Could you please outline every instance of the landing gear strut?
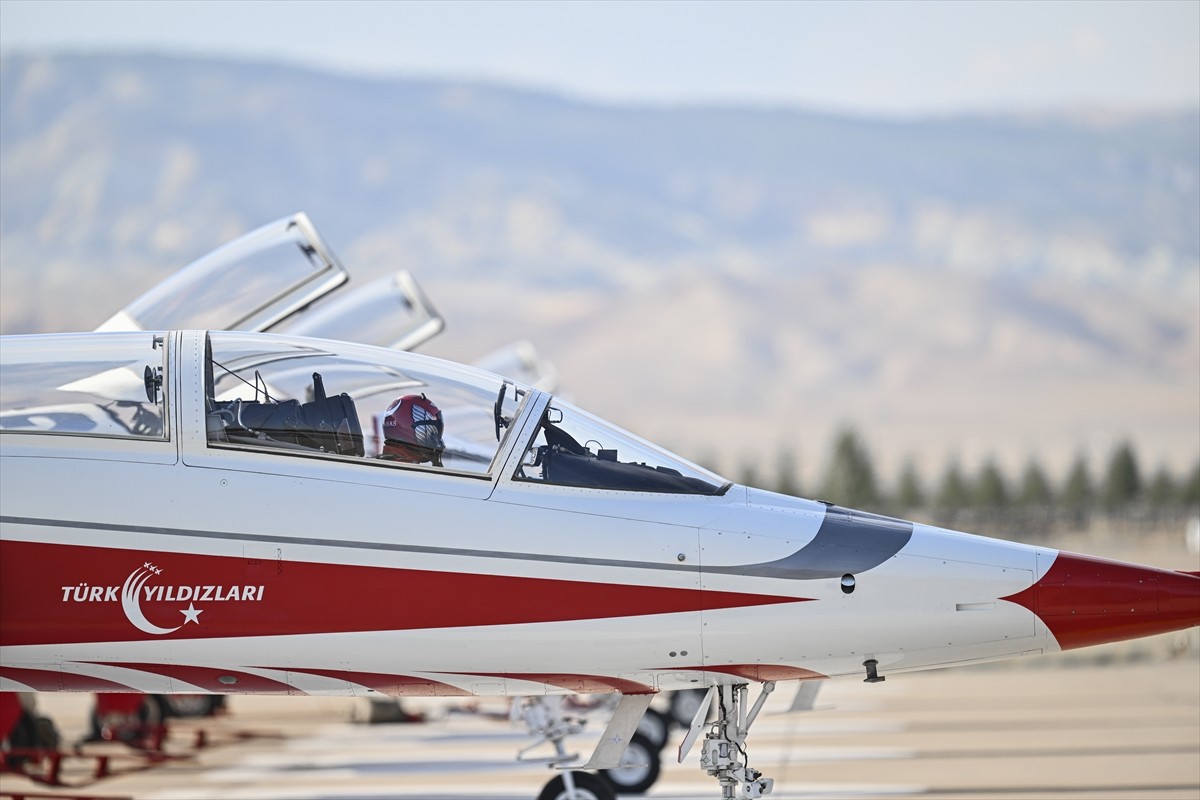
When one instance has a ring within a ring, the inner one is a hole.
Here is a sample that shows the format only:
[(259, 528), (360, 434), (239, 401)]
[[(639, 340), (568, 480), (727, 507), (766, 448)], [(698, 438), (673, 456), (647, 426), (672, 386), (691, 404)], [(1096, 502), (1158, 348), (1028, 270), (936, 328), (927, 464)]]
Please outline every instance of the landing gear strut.
[(774, 784), (773, 779), (763, 777), (761, 772), (747, 765), (746, 738), (749, 729), (775, 686), (774, 682), (766, 682), (753, 706), (747, 709), (748, 684), (713, 686), (706, 697), (692, 722), (692, 727), (680, 748), (679, 761), (683, 760), (698, 736), (714, 697), (718, 704), (718, 714), (703, 742), (700, 757), (701, 769), (717, 779), (721, 787), (723, 800), (750, 800), (770, 794)]

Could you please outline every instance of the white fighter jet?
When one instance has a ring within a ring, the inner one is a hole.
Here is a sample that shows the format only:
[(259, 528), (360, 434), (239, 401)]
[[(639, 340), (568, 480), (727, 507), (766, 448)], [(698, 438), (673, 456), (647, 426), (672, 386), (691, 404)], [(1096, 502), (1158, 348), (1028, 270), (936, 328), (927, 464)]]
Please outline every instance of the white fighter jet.
[[(773, 785), (748, 762), (746, 734), (774, 683), (854, 675), (876, 682), (892, 673), (1050, 652), (1189, 628), (1200, 623), (1200, 577), (975, 536), (739, 486), (551, 395), (466, 366), (395, 350), (324, 340), (241, 331), (137, 331), (4, 337), (0, 345), (0, 691), (535, 696), (611, 692), (622, 698), (586, 769), (613, 768), (655, 693), (684, 688), (709, 689), (680, 757), (704, 734), (698, 759), (727, 797), (762, 797)], [(544, 789), (543, 797), (608, 797), (608, 785), (586, 772), (564, 771)], [(545, 735), (561, 749), (562, 721), (542, 706)], [(763, 687), (751, 705), (749, 685)]]

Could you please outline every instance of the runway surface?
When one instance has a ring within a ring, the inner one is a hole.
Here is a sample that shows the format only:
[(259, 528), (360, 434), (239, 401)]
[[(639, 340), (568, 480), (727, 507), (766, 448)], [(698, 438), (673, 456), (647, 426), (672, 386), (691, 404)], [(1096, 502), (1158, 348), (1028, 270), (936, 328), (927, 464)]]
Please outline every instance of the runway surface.
[[(884, 683), (868, 685), (856, 680), (826, 681), (813, 711), (777, 715), (791, 700), (794, 684), (781, 684), (750, 734), (750, 763), (776, 780), (775, 798), (915, 798), (1095, 800), (1197, 800), (1200, 796), (1200, 664), (1194, 631), (1178, 641), (1187, 653), (1161, 661), (1125, 654), (1123, 662), (1072, 661), (1070, 654), (1008, 665), (980, 666), (892, 676)], [(167, 750), (183, 757), (137, 772), (115, 775), (74, 790), (75, 795), (146, 800), (364, 800), (368, 798), (531, 800), (553, 774), (544, 766), (516, 763), (512, 758), (530, 739), (503, 720), (449, 711), (461, 699), (405, 701), (406, 708), (425, 710), (440, 717), (425, 724), (365, 724), (366, 701), (346, 698), (231, 697), (228, 716), (173, 724)], [(698, 748), (680, 765), (673, 756), (683, 733), (675, 731), (664, 755), (663, 776), (646, 796), (661, 798), (719, 798), (716, 783), (697, 767)], [(40, 711), (53, 717), (68, 741), (83, 735), (90, 696), (40, 695)], [(0, 794), (59, 793), (15, 776), (2, 776)], [(607, 718), (598, 715), (574, 749), (587, 757)], [(87, 783), (92, 762), (67, 762), (64, 778)], [(128, 753), (121, 745), (88, 745), (89, 752)], [(482, 709), (503, 714), (504, 700), (483, 700)], [(192, 750), (198, 728), (204, 730), (211, 746)], [(112, 762), (117, 772), (140, 764), (125, 756)]]

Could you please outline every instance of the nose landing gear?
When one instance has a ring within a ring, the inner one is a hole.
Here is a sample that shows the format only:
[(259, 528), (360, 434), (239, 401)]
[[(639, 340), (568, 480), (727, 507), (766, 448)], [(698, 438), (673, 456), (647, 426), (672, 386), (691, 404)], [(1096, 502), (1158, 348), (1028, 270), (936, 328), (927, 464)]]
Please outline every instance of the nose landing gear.
[(775, 688), (774, 682), (766, 682), (753, 706), (747, 709), (748, 684), (713, 686), (692, 721), (692, 727), (679, 750), (679, 762), (683, 760), (698, 737), (714, 697), (718, 704), (718, 715), (705, 737), (700, 756), (700, 764), (707, 774), (716, 778), (721, 788), (723, 800), (750, 800), (770, 794), (775, 782), (747, 764), (746, 739), (750, 727), (758, 715), (768, 696)]

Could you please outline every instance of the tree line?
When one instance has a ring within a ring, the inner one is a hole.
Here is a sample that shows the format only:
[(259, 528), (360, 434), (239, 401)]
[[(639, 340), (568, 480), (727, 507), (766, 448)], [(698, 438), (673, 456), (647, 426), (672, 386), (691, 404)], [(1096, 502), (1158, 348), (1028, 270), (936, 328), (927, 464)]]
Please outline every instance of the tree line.
[(987, 458), (975, 472), (966, 471), (957, 459), (951, 459), (932, 483), (927, 481), (911, 459), (905, 462), (893, 484), (885, 486), (880, 480), (865, 442), (853, 428), (844, 428), (835, 435), (825, 472), (814, 486), (801, 485), (796, 455), (787, 449), (779, 453), (774, 476), (765, 476), (752, 466), (744, 466), (738, 482), (786, 494), (816, 498), (844, 506), (928, 520), (938, 525), (983, 527), (1021, 525), (1043, 525), (1047, 531), (1068, 527), (1082, 529), (1101, 518), (1139, 521), (1148, 524), (1165, 524), (1200, 514), (1200, 460), (1182, 477), (1162, 465), (1148, 477), (1140, 465), (1134, 446), (1127, 440), (1116, 444), (1101, 474), (1094, 474), (1085, 455), (1078, 453), (1064, 475), (1051, 476), (1036, 457), (1031, 457), (1017, 476), (1007, 475), (994, 458)]

